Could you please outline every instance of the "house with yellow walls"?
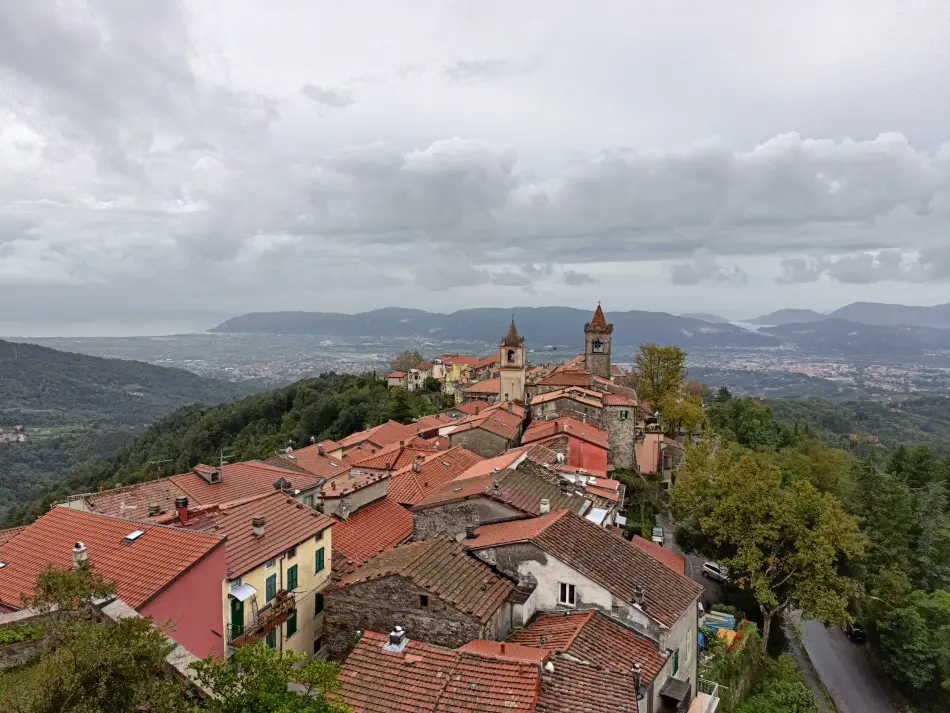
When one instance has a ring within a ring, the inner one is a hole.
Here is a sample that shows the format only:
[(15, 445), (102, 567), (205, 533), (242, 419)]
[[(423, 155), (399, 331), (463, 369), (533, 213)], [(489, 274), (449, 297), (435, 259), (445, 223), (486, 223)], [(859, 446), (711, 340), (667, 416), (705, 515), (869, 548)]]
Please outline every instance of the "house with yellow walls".
[(232, 655), (239, 647), (258, 640), (275, 649), (293, 651), (311, 656), (325, 656), (324, 629), (324, 592), (330, 580), (332, 543), (331, 530), (334, 521), (282, 492), (276, 491), (256, 498), (181, 510), (172, 525), (226, 536), (227, 584), (225, 588), (222, 629), (228, 655)]

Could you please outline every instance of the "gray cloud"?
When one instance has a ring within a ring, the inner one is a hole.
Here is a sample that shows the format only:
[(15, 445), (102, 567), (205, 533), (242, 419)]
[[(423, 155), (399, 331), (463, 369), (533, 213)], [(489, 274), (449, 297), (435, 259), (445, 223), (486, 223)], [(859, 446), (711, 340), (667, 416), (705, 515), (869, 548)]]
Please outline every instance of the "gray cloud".
[(344, 108), (353, 104), (354, 100), (352, 95), (349, 91), (323, 87), (312, 84), (307, 84), (301, 90), (304, 94), (315, 102), (321, 105), (332, 108)]
[(587, 284), (591, 284), (595, 282), (594, 278), (587, 274), (568, 269), (564, 271), (563, 278), (564, 283), (571, 286), (579, 286)]
[[(926, 54), (928, 42), (885, 37), (886, 88), (867, 78), (868, 56), (841, 56), (840, 46), (804, 50), (780, 37), (781, 53), (747, 33), (729, 34), (733, 15), (716, 21), (719, 32), (681, 33), (683, 18), (669, 9), (643, 6), (644, 31), (630, 39), (625, 9), (598, 5), (588, 18), (553, 10), (533, 33), (507, 31), (540, 7), (509, 8), (511, 23), (481, 7), (474, 18), (431, 19), (446, 35), (436, 43), (412, 26), (419, 15), (374, 17), (348, 8), (318, 42), (305, 30), (320, 13), (308, 3), (286, 0), (300, 20), (289, 26), (247, 6), (222, 19), (206, 8), (184, 8), (179, 0), (37, 1), (0, 6), (0, 290), (35, 290), (93, 308), (96, 289), (135, 289), (137, 300), (221, 310), (320, 302), (339, 286), (370, 285), (357, 299), (399, 302), (457, 289), (473, 302), (532, 288), (543, 299), (555, 299), (565, 283), (578, 295), (604, 274), (627, 286), (624, 269), (656, 260), (641, 273), (686, 286), (712, 281), (723, 293), (763, 277), (743, 267), (751, 259), (781, 275), (774, 294), (817, 279), (854, 287), (888, 279), (927, 287), (950, 278), (950, 147), (945, 127), (926, 118), (950, 111), (950, 92), (938, 81), (947, 59)], [(673, 97), (667, 83), (621, 70), (659, 53), (723, 79), (718, 83), (686, 79)], [(835, 102), (843, 86), (871, 106), (890, 106), (878, 122)], [(383, 60), (371, 50), (380, 39), (400, 30), (411, 40)], [(912, 77), (929, 92), (915, 98), (893, 77)], [(733, 67), (731, 45), (744, 47), (755, 60)], [(815, 106), (838, 106), (825, 124), (814, 124)], [(773, 94), (783, 71), (795, 100)], [(360, 83), (358, 103), (347, 90), (360, 77), (385, 77)], [(346, 112), (326, 111), (315, 128), (312, 103)], [(787, 26), (807, 35), (809, 25), (782, 15)], [(783, 107), (781, 117), (752, 107)], [(889, 12), (887, 4), (873, 0), (875, 13)], [(876, 92), (906, 100), (875, 101)], [(868, 16), (855, 8), (855, 24)]]

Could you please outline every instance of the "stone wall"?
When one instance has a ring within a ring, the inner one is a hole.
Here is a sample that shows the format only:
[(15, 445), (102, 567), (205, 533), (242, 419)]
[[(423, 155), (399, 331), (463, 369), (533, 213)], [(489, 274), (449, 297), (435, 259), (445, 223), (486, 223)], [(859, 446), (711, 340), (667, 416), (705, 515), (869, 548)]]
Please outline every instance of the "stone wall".
[(588, 405), (570, 398), (564, 397), (533, 406), (532, 411), (535, 420), (543, 420), (546, 413), (570, 413), (587, 418), (588, 422), (598, 426), (602, 426), (602, 407)]
[[(636, 425), (636, 409), (631, 407), (606, 406), (604, 410), (604, 428), (608, 431), (609, 445), (609, 463), (619, 469), (632, 469), (636, 466), (635, 449)], [(626, 411), (627, 415), (626, 419), (621, 418), (621, 411)]]
[(523, 518), (525, 514), (521, 511), (488, 497), (476, 497), (462, 501), (413, 511), (414, 519), (414, 539), (418, 540), (441, 536), (445, 536), (459, 539), (465, 535), (467, 526), (475, 526)]
[[(494, 621), (483, 627), (480, 622), (402, 577), (394, 575), (375, 580), (329, 590), (326, 595), (326, 632), (324, 636), (331, 659), (339, 660), (345, 657), (356, 640), (356, 632), (370, 630), (388, 634), (396, 624), (406, 629), (409, 638), (455, 649), (473, 639), (499, 635), (498, 630), (504, 629), (502, 636), (506, 635), (510, 614), (502, 611), (511, 607), (506, 602), (501, 606)], [(423, 608), (420, 602), (420, 595), (428, 596), (427, 606)]]
[(0, 670), (5, 669), (24, 664), (41, 652), (45, 645), (45, 637), (37, 640), (20, 642), (4, 646), (0, 646)]
[(459, 433), (452, 432), (449, 437), (450, 447), (462, 446), (486, 459), (503, 454), (509, 447), (515, 445), (504, 438), (480, 428), (475, 428)]

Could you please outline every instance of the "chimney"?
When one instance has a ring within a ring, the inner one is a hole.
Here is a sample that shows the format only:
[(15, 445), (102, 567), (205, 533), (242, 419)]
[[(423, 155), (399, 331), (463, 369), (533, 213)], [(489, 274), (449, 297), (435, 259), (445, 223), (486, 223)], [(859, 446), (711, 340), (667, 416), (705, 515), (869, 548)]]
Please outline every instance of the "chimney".
[(421, 471), (421, 467), (420, 463), (417, 461), (413, 463), (412, 468), (413, 472), (418, 473), (422, 472)]
[(187, 497), (182, 496), (175, 498), (175, 507), (178, 512), (179, 518), (182, 523), (188, 522), (188, 508), (189, 502)]
[(639, 693), (642, 683), (642, 665), (639, 663), (635, 663), (632, 669), (632, 675), (633, 673), (635, 692), (639, 700), (640, 695)]
[(404, 629), (400, 626), (395, 626), (388, 636), (388, 640), (384, 648), (389, 651), (397, 652), (401, 652), (405, 647), (408, 642), (408, 638)]
[(645, 587), (641, 584), (637, 584), (635, 590), (635, 601), (641, 608), (645, 608), (645, 600), (646, 592)]
[(158, 516), (161, 512), (160, 506), (157, 504), (150, 504), (147, 511), (148, 517), (153, 517)]
[(324, 445), (321, 443), (317, 446), (318, 450), (318, 454), (322, 456), (325, 454), (325, 450)]
[(80, 569), (88, 560), (87, 548), (82, 541), (77, 541), (73, 549), (73, 569), (76, 570)]
[(466, 533), (466, 539), (475, 539), (476, 535), (475, 536), (476, 526), (472, 524), (466, 525), (465, 531)]
[(510, 414), (514, 413), (513, 412), (513, 406), (511, 401), (508, 402), (507, 411)]
[(262, 516), (254, 516), (251, 521), (254, 537), (262, 537), (265, 533), (266, 518)]
[(550, 503), (549, 499), (545, 498), (540, 501), (539, 513), (543, 515), (550, 513)]

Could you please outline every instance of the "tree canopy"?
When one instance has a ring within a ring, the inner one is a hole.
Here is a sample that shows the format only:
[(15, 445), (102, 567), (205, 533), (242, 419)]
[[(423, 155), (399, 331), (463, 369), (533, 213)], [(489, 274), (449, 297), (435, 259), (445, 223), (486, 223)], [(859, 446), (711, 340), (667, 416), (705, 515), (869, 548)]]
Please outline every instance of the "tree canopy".
[(407, 350), (393, 357), (389, 363), (391, 369), (401, 371), (407, 371), (416, 367), (424, 361), (424, 358), (420, 352), (416, 350)]

